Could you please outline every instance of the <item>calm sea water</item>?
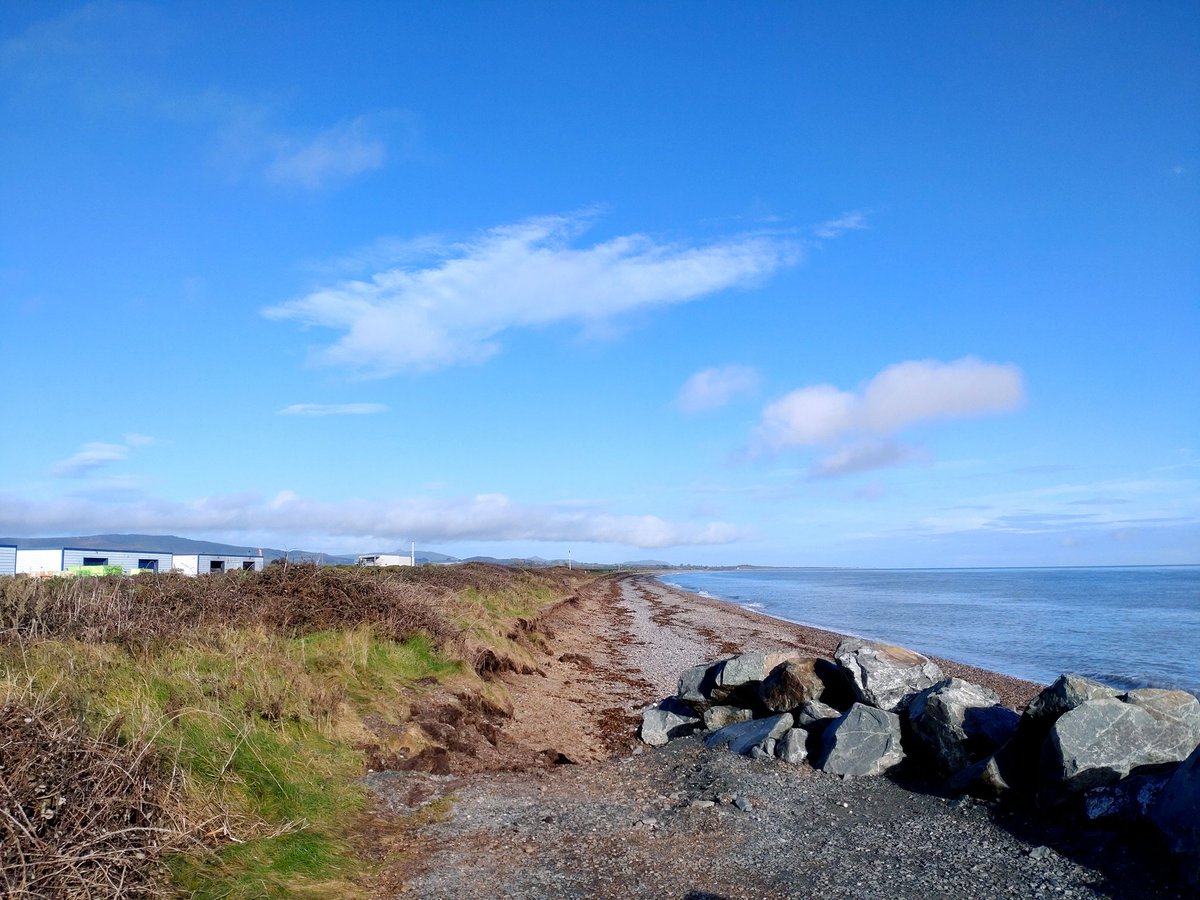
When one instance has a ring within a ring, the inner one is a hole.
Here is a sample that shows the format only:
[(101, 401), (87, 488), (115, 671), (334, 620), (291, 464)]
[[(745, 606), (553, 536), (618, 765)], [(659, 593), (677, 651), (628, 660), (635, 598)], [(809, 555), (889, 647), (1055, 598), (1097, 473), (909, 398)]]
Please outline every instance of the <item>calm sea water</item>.
[(803, 569), (690, 572), (662, 576), (662, 581), (794, 622), (906, 646), (916, 650), (1039, 682), (1049, 682), (1063, 672), (1080, 673), (1119, 687), (1179, 687), (1200, 694), (1200, 566), (1114, 568), (907, 570)]

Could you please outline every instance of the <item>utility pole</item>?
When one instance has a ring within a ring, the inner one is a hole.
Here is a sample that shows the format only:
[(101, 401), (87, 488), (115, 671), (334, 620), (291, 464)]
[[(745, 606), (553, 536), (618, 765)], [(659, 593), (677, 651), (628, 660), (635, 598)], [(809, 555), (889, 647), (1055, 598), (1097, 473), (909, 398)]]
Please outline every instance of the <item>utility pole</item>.
[(568, 552), (568, 570), (572, 570), (573, 567), (572, 562), (572, 552), (570, 549)]

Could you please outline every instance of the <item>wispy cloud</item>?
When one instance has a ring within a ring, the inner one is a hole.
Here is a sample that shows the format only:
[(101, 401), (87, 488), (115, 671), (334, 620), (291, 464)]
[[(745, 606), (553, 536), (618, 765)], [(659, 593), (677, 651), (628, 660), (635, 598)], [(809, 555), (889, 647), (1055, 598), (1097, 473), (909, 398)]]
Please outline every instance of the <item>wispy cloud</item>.
[(311, 403), (291, 404), (278, 411), (277, 415), (294, 416), (308, 416), (313, 417), (343, 415), (361, 415), (378, 414), (386, 412), (388, 408), (385, 404), (371, 403), (323, 404)]
[(850, 211), (836, 218), (828, 220), (815, 227), (812, 232), (814, 236), (824, 239), (832, 239), (840, 236), (848, 231), (868, 229), (866, 214), (860, 211)]
[(865, 441), (840, 448), (814, 463), (810, 471), (810, 476), (816, 478), (825, 478), (853, 474), (901, 464), (918, 459), (927, 458), (927, 454), (921, 449), (904, 445), (894, 441)]
[(84, 444), (76, 453), (55, 465), (51, 470), (51, 474), (57, 477), (79, 477), (97, 469), (128, 458), (129, 449), (126, 445), (101, 442), (90, 442)]
[(338, 123), (306, 140), (284, 139), (264, 171), (269, 180), (279, 184), (299, 186), (310, 189), (317, 189), (329, 183), (383, 167), (388, 151), (384, 140), (374, 132), (369, 116), (360, 116), (351, 120)]
[(753, 393), (762, 381), (757, 369), (742, 365), (727, 365), (703, 370), (691, 375), (684, 384), (677, 399), (678, 408), (687, 413), (694, 413), (718, 408), (724, 406), (737, 396)]
[(168, 7), (160, 4), (98, 0), (63, 14), (32, 23), (24, 32), (0, 41), (0, 92), (22, 91), (40, 103), (74, 103), (93, 114), (152, 119), (202, 129), (209, 138), (198, 142), (230, 177), (240, 178), (250, 173), (278, 185), (313, 190), (329, 187), (383, 167), (392, 157), (408, 155), (419, 141), (414, 116), (398, 109), (371, 110), (332, 121), (299, 122), (281, 101), (248, 97), (214, 85), (202, 91), (163, 78), (146, 60), (169, 57), (186, 38), (186, 28)]
[(816, 477), (854, 473), (903, 462), (919, 457), (919, 451), (879, 437), (890, 437), (918, 423), (1009, 412), (1021, 407), (1025, 396), (1023, 375), (1016, 365), (987, 363), (971, 356), (947, 363), (931, 360), (901, 362), (882, 370), (857, 391), (845, 391), (827, 383), (800, 388), (767, 405), (755, 438), (757, 446), (775, 451), (792, 447), (824, 446), (837, 448), (817, 463), (809, 473)]
[(798, 243), (772, 236), (747, 235), (699, 246), (663, 243), (636, 233), (581, 247), (571, 245), (588, 225), (587, 216), (573, 215), (536, 218), (490, 230), (471, 240), (444, 248), (423, 266), (385, 269), (366, 280), (347, 281), (316, 289), (305, 296), (264, 310), (266, 317), (346, 332), (317, 355), (317, 361), (380, 376), (484, 361), (500, 350), (500, 336), (507, 330), (573, 322), (590, 328), (601, 327), (623, 314), (642, 309), (691, 301), (726, 289), (745, 286), (801, 259)]
[(90, 442), (83, 444), (79, 450), (71, 456), (55, 464), (50, 471), (54, 477), (78, 478), (88, 475), (96, 470), (124, 460), (128, 458), (131, 448), (155, 443), (156, 439), (145, 435), (131, 433), (124, 435), (124, 443)]
[(371, 541), (565, 541), (634, 546), (647, 549), (729, 543), (742, 536), (739, 528), (724, 522), (674, 522), (655, 515), (622, 515), (590, 507), (520, 504), (499, 493), (447, 500), (412, 500), (321, 502), (284, 492), (269, 499), (249, 493), (205, 498), (186, 503), (158, 499), (124, 503), (98, 503), (84, 497), (32, 501), (16, 496), (0, 496), (0, 533), (46, 533), (88, 530), (110, 531), (218, 533), (245, 536), (266, 535), (304, 537), (327, 541), (352, 540)]

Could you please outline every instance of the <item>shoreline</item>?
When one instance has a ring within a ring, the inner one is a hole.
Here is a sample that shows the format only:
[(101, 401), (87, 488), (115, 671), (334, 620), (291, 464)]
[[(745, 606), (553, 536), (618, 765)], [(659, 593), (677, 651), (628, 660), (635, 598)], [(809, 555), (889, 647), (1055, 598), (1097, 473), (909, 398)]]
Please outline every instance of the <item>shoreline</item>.
[[(989, 900), (999, 895), (1178, 900), (1185, 895), (1163, 873), (1160, 861), (1115, 836), (1047, 829), (1037, 819), (1002, 814), (984, 802), (946, 799), (885, 776), (844, 779), (809, 768), (706, 749), (700, 735), (679, 738), (660, 748), (645, 747), (635, 736), (642, 709), (675, 692), (682, 670), (747, 650), (794, 647), (812, 656), (830, 656), (843, 634), (788, 622), (664, 584), (649, 573), (603, 578), (551, 609), (536, 626), (542, 637), (536, 670), (501, 675), (513, 708), (497, 725), (499, 748), (510, 747), (525, 765), (478, 766), (484, 759), (461, 759), (453, 774), (393, 773), (375, 789), (387, 809), (417, 814), (416, 798), (452, 795), (454, 801), (413, 831), (414, 850), (379, 896), (421, 898), (518, 896), (532, 900), (589, 900), (646, 896), (709, 897), (725, 900), (786, 900), (800, 895), (849, 900), (867, 896), (922, 900), (934, 895)], [(946, 672), (993, 688), (1010, 708), (1024, 706), (1041, 685), (939, 659)]]
[[(815, 650), (817, 655), (832, 660), (834, 650), (843, 639), (857, 636), (797, 622), (745, 607), (732, 601), (702, 595), (662, 581), (658, 575), (630, 576), (652, 579), (659, 588), (678, 595), (699, 606), (720, 611), (721, 616), (739, 616), (753, 622), (778, 626), (795, 634), (796, 642), (802, 649)], [(935, 655), (928, 655), (942, 670), (945, 675), (956, 677), (996, 690), (1003, 704), (1019, 712), (1044, 688), (1044, 684)]]

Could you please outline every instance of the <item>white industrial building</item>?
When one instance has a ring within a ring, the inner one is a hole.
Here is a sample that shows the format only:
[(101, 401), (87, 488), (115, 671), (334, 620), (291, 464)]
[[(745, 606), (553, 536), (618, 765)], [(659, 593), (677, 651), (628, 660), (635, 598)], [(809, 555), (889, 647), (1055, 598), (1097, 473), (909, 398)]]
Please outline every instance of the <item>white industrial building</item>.
[(260, 555), (198, 554), (174, 554), (173, 559), (173, 567), (186, 575), (192, 576), (223, 573), (229, 571), (262, 571), (264, 566), (264, 558)]
[(16, 561), (17, 547), (14, 545), (0, 545), (0, 576), (7, 575), (14, 575), (16, 572)]
[(411, 556), (407, 556), (396, 554), (370, 554), (368, 555), (362, 555), (357, 558), (357, 564), (360, 566), (377, 567), (396, 566), (409, 566), (414, 564), (414, 560)]
[(173, 554), (163, 552), (112, 550), (88, 548), (56, 548), (52, 549), (16, 549), (15, 554), (15, 570), (17, 574), (42, 575), (63, 573), (79, 566), (120, 566), (126, 574), (166, 572), (173, 567)]

